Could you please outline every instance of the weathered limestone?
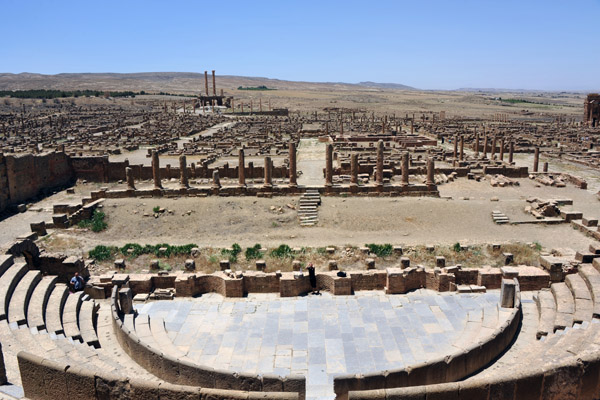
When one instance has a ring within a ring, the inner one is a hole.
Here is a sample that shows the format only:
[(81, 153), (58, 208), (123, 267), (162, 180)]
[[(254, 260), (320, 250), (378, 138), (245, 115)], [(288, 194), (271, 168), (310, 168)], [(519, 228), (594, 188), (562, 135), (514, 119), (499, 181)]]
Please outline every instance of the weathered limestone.
[(130, 190), (135, 190), (135, 186), (134, 181), (133, 172), (132, 168), (128, 167), (127, 167), (125, 171), (126, 171), (126, 175), (127, 189)]
[(205, 83), (205, 90), (206, 96), (209, 96), (208, 83), (208, 76), (207, 71), (204, 71)]
[(479, 155), (479, 133), (476, 132), (475, 145), (475, 150), (476, 156), (478, 159)]
[(239, 149), (238, 160), (238, 177), (239, 183), (237, 184), (241, 187), (246, 187), (245, 176), (245, 158), (244, 149), (243, 147)]
[(180, 187), (183, 188), (188, 188), (189, 186), (188, 176), (187, 169), (187, 163), (186, 156), (182, 154), (179, 158), (180, 178)]
[(352, 153), (351, 156), (351, 175), (350, 186), (356, 188), (358, 185), (358, 173), (359, 169), (358, 162), (358, 154), (356, 153)]
[(212, 70), (212, 74), (213, 90), (213, 96), (217, 96), (216, 87), (215, 70)]
[(464, 137), (462, 134), (460, 137), (460, 142), (459, 157), (460, 161), (463, 161), (464, 159)]
[(271, 157), (267, 156), (264, 160), (264, 183), (263, 187), (266, 188), (271, 188), (273, 187), (272, 180), (272, 164)]
[(404, 152), (402, 156), (402, 171), (401, 186), (408, 186), (409, 182), (409, 154), (408, 152)]
[(534, 155), (533, 168), (533, 172), (538, 172), (539, 160), (539, 147), (536, 147), (535, 150)]
[(213, 171), (212, 180), (212, 188), (215, 189), (220, 189), (221, 187), (221, 186), (219, 174), (218, 168)]
[(435, 169), (433, 157), (429, 157), (427, 163), (427, 177), (426, 184), (428, 188), (433, 186), (435, 185), (434, 176), (434, 169)]
[(483, 154), (483, 158), (485, 159), (487, 158), (488, 142), (488, 136), (486, 132), (484, 135), (484, 143)]
[(496, 153), (497, 139), (496, 135), (493, 136), (492, 145), (491, 154), (490, 158), (493, 159), (494, 159)]
[(512, 279), (502, 279), (501, 289), (500, 302), (500, 306), (504, 308), (510, 308), (514, 307), (514, 300), (516, 289), (515, 281)]
[(331, 187), (333, 184), (333, 145), (329, 142), (326, 147), (326, 172), (325, 176), (326, 180), (325, 185), (327, 187)]
[(548, 172), (548, 162), (544, 162), (543, 165), (543, 172), (546, 173)]
[(377, 149), (377, 153), (376, 176), (376, 186), (380, 188), (383, 187), (383, 176), (384, 154), (384, 145), (383, 140), (379, 140), (378, 142)]
[(505, 142), (503, 137), (500, 142), (500, 160), (504, 161), (504, 150)]
[(453, 162), (455, 162), (457, 158), (458, 150), (458, 135), (455, 134), (454, 136), (453, 143)]
[(132, 288), (123, 288), (119, 290), (119, 301), (121, 308), (121, 309), (124, 314), (129, 314), (133, 313), (134, 308), (133, 307), (133, 293), (131, 289)]
[(153, 175), (154, 187), (156, 189), (162, 189), (160, 174), (160, 170), (159, 157), (157, 152), (153, 150), (152, 155), (152, 171)]
[(297, 187), (297, 161), (296, 146), (294, 141), (290, 141), (289, 146), (289, 187)]
[(508, 162), (511, 163), (513, 162), (514, 147), (514, 143), (512, 140), (509, 145), (509, 157)]

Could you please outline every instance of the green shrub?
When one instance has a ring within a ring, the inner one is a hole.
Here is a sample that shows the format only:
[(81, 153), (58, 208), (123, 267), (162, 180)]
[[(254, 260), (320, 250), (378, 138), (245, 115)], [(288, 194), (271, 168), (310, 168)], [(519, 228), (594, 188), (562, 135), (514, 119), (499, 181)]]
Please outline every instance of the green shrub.
[(83, 220), (78, 223), (78, 226), (82, 228), (90, 228), (94, 232), (99, 232), (107, 228), (107, 224), (104, 220), (106, 214), (95, 209), (91, 219), (87, 220)]
[(457, 253), (461, 251), (461, 246), (459, 242), (455, 243), (452, 247), (452, 250)]
[[(119, 249), (120, 253), (125, 256), (138, 257), (144, 254), (153, 254), (156, 256), (162, 256), (166, 257), (191, 254), (191, 248), (198, 247), (194, 244), (178, 245), (173, 246), (168, 244), (147, 245), (143, 246), (136, 243), (129, 243)], [(167, 249), (163, 252), (159, 250), (163, 248)]]
[(263, 253), (260, 251), (262, 247), (260, 244), (256, 244), (252, 247), (250, 247), (246, 248), (245, 255), (246, 260), (259, 259), (263, 257)]
[(119, 249), (113, 246), (97, 245), (95, 248), (89, 251), (89, 257), (97, 261), (103, 261), (107, 260), (112, 259)]
[(366, 244), (365, 246), (369, 248), (370, 253), (376, 254), (379, 257), (384, 257), (389, 256), (392, 254), (393, 248), (391, 244), (385, 244), (381, 245), (373, 244)]
[(167, 263), (161, 260), (159, 260), (159, 268), (162, 270), (167, 271), (171, 271), (172, 269), (172, 267)]
[(161, 207), (160, 206), (156, 206), (154, 207), (153, 208), (153, 212), (155, 213), (159, 213)]
[(221, 251), (221, 255), (228, 258), (231, 263), (233, 263), (237, 262), (237, 257), (241, 252), (242, 250), (239, 244), (235, 243), (234, 243), (231, 248), (232, 249), (222, 249)]
[(270, 254), (272, 257), (283, 258), (293, 258), (293, 254), (292, 250), (289, 246), (285, 244), (281, 244), (280, 246), (275, 249), (271, 250)]

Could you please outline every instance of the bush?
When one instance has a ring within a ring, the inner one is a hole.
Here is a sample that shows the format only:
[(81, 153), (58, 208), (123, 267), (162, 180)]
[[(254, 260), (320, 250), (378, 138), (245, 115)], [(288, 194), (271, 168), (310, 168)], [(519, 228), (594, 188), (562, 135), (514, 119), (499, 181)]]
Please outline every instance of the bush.
[(459, 242), (455, 243), (452, 247), (452, 250), (457, 253), (461, 251), (461, 246)]
[(288, 245), (284, 244), (281, 245), (275, 249), (273, 249), (270, 253), (271, 256), (279, 258), (293, 258), (293, 254), (292, 250)]
[(89, 251), (89, 257), (97, 261), (103, 261), (107, 260), (112, 259), (118, 250), (116, 247), (110, 246), (101, 245), (97, 245), (95, 248)]
[[(178, 246), (179, 245), (174, 246), (167, 244), (148, 245), (142, 246), (136, 243), (129, 243), (119, 249), (119, 252), (125, 256), (138, 257), (144, 254), (153, 254), (156, 256), (162, 256), (166, 257), (191, 254), (191, 248), (198, 247), (194, 244), (189, 244)], [(166, 250), (163, 252), (159, 251), (162, 247)]]
[(260, 244), (256, 244), (252, 247), (250, 247), (246, 248), (245, 255), (246, 260), (259, 259), (263, 257), (263, 253), (260, 251), (262, 247)]
[(221, 251), (221, 255), (227, 257), (231, 263), (233, 263), (237, 262), (237, 256), (240, 254), (242, 250), (239, 244), (235, 243), (234, 243), (231, 248), (232, 249), (222, 249)]
[(91, 219), (87, 220), (83, 220), (78, 223), (79, 228), (90, 228), (94, 232), (99, 232), (107, 228), (107, 224), (104, 220), (105, 216), (105, 213), (95, 210), (93, 214)]
[(172, 267), (167, 263), (163, 261), (159, 261), (159, 268), (162, 270), (167, 271), (171, 271), (172, 269)]
[(381, 245), (373, 244), (366, 244), (365, 246), (369, 248), (370, 253), (376, 254), (379, 257), (384, 257), (389, 256), (392, 254), (393, 248), (391, 244), (385, 244)]
[(161, 208), (160, 206), (154, 206), (156, 207), (152, 207), (154, 208), (152, 209), (154, 213), (159, 213), (159, 212)]

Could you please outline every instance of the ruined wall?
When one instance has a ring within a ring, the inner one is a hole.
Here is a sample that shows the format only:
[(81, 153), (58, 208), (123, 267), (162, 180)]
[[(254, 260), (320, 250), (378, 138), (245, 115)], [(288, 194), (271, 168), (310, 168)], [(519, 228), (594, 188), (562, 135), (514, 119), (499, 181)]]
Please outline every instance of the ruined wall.
[(50, 191), (70, 184), (73, 180), (74, 176), (69, 157), (65, 153), (59, 152), (55, 152), (40, 155), (4, 156), (8, 183), (8, 204), (16, 204), (31, 198)]
[(8, 205), (9, 201), (9, 192), (7, 174), (6, 163), (5, 161), (6, 159), (2, 153), (0, 153), (0, 212), (4, 211)]
[(108, 156), (86, 156), (84, 157), (71, 157), (71, 162), (75, 178), (95, 182), (108, 182)]

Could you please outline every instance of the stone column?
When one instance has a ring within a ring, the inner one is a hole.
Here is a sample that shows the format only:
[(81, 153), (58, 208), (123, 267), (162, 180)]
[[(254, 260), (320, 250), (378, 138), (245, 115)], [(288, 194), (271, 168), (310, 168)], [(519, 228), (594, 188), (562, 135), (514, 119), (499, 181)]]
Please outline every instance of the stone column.
[(289, 187), (297, 187), (297, 169), (296, 150), (296, 146), (294, 141), (290, 141), (289, 146)]
[(504, 151), (505, 141), (503, 137), (500, 141), (500, 160), (503, 161), (504, 157)]
[(135, 190), (134, 179), (133, 175), (133, 171), (131, 167), (127, 167), (126, 170), (126, 175), (127, 189), (130, 190)]
[(546, 173), (548, 172), (548, 162), (544, 162), (543, 165), (543, 172)]
[(215, 74), (215, 70), (212, 70), (212, 75), (213, 91), (213, 96), (217, 97), (216, 96), (217, 94), (216, 91), (216, 83)]
[(497, 139), (495, 135), (494, 134), (492, 142), (491, 157), (489, 158), (493, 159), (496, 153)]
[(195, 163), (191, 163), (190, 167), (191, 171), (191, 175), (195, 180), (196, 176), (196, 172)]
[(266, 188), (272, 188), (272, 164), (271, 157), (267, 156), (264, 159), (264, 185), (262, 185)]
[(187, 163), (186, 156), (182, 154), (179, 158), (180, 178), (180, 187), (183, 188), (188, 188), (189, 186), (187, 168)]
[(539, 158), (539, 147), (537, 147), (535, 148), (534, 157), (533, 168), (533, 172), (538, 172)]
[(434, 180), (434, 170), (435, 166), (434, 165), (434, 161), (433, 157), (429, 157), (427, 163), (427, 177), (426, 184), (429, 188), (430, 187), (435, 185)]
[(358, 185), (358, 173), (359, 169), (358, 160), (358, 154), (356, 153), (352, 153), (351, 156), (351, 177), (350, 184), (351, 188), (356, 188)]
[(205, 83), (205, 92), (207, 97), (209, 96), (208, 85), (208, 78), (207, 71), (204, 71)]
[(408, 186), (409, 182), (409, 154), (408, 152), (404, 152), (402, 156), (402, 173), (401, 186)]
[(219, 173), (218, 169), (214, 169), (212, 175), (212, 188), (215, 189), (220, 189), (221, 187)]
[(245, 158), (244, 149), (243, 147), (239, 149), (238, 160), (238, 173), (239, 185), (240, 187), (244, 187), (246, 186), (245, 179)]
[(379, 140), (377, 146), (377, 153), (376, 176), (376, 186), (378, 187), (382, 187), (383, 185), (383, 177), (384, 155), (384, 144), (383, 140)]
[(480, 157), (479, 156), (479, 133), (476, 132), (475, 144), (475, 148), (476, 158)]
[(161, 184), (160, 171), (159, 157), (157, 152), (155, 151), (156, 150), (152, 151), (152, 169), (154, 184), (154, 188), (156, 189), (160, 189), (162, 188)]
[(330, 142), (326, 146), (326, 172), (325, 176), (326, 180), (325, 186), (330, 188), (333, 184), (333, 146)]
[(483, 159), (487, 158), (487, 152), (488, 142), (488, 138), (487, 133), (485, 133), (484, 138)]
[(458, 136), (456, 135), (454, 135), (453, 146), (453, 160), (454, 162), (457, 158), (458, 148)]
[(512, 140), (509, 145), (509, 163), (512, 163), (513, 161), (514, 146), (514, 142)]
[(460, 161), (463, 161), (464, 159), (464, 137), (462, 134), (460, 137), (460, 150), (459, 157)]

